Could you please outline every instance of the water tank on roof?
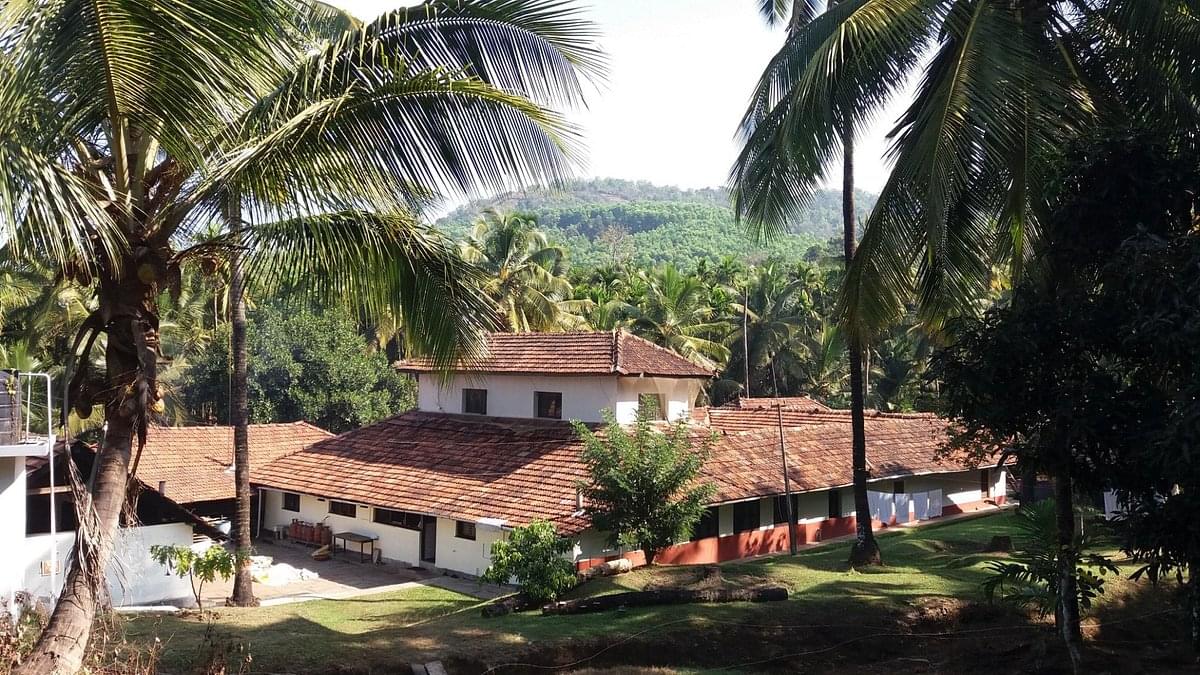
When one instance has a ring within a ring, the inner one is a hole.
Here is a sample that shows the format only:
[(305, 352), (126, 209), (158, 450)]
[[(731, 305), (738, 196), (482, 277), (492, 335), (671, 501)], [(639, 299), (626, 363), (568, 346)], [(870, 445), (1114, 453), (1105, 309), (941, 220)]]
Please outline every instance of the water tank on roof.
[(19, 442), (20, 424), (20, 390), (17, 372), (0, 369), (0, 445), (14, 445)]

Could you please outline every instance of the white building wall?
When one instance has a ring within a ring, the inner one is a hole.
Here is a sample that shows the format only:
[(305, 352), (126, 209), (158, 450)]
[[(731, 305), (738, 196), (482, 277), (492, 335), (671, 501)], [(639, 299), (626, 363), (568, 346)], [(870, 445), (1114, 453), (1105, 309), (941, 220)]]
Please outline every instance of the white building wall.
[[(152, 559), (149, 550), (154, 545), (191, 546), (193, 532), (191, 524), (170, 523), (166, 524), (119, 529), (114, 545), (114, 552), (107, 571), (107, 585), (114, 606), (165, 604), (194, 605), (189, 579), (171, 573)], [(54, 595), (61, 591), (75, 537), (74, 532), (30, 536), (25, 539), (17, 556), (11, 556), (22, 568), (22, 588), (36, 599), (45, 600), (51, 596), (51, 579), (54, 581)], [(58, 574), (50, 575), (51, 546), (57, 548)]]
[[(420, 555), (420, 531), (373, 522), (373, 507), (357, 504), (357, 517), (353, 518), (329, 513), (329, 502), (313, 495), (301, 494), (300, 499), (300, 512), (283, 510), (283, 492), (263, 489), (263, 528), (264, 533), (277, 526), (287, 526), (295, 519), (328, 525), (336, 533), (347, 531), (377, 536), (376, 548), (381, 550), (385, 559), (406, 565), (417, 565)], [(357, 550), (352, 546), (351, 551)]]
[(12, 603), (13, 595), (23, 584), (24, 567), (19, 556), (11, 553), (23, 551), (26, 525), (26, 501), (25, 456), (16, 457), (0, 457), (0, 538), (0, 550), (8, 552), (0, 556), (0, 596)]
[(490, 563), (492, 544), (506, 536), (500, 527), (490, 525), (476, 524), (476, 538), (472, 540), (455, 537), (456, 521), (452, 519), (439, 518), (437, 525), (436, 558), (433, 564), (438, 568), (450, 570), (473, 576), (481, 576)]
[(434, 375), (422, 374), (419, 380), (418, 408), (425, 412), (463, 413), (463, 389), (487, 389), (487, 415), (499, 417), (531, 418), (535, 416), (534, 392), (558, 392), (562, 394), (563, 419), (590, 422), (602, 422), (601, 410), (611, 410), (620, 423), (632, 423), (636, 418), (639, 394), (652, 393), (661, 395), (665, 402), (668, 419), (675, 420), (686, 417), (700, 392), (701, 383), (697, 379), (601, 376), (508, 375), (504, 374), (457, 374), (444, 381)]

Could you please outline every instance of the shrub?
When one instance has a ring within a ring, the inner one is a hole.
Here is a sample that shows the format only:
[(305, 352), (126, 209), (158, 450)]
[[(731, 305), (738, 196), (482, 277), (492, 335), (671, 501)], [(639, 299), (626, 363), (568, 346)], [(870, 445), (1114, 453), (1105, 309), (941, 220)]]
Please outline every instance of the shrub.
[(228, 580), (234, 573), (238, 558), (222, 546), (212, 545), (202, 553), (198, 553), (186, 546), (172, 545), (155, 545), (150, 548), (151, 557), (157, 562), (172, 571), (180, 577), (189, 579), (198, 609), (202, 609), (202, 590), (205, 583), (214, 581), (218, 576), (223, 580)]
[(515, 528), (507, 539), (494, 542), (491, 550), (492, 562), (482, 576), (483, 581), (500, 584), (508, 583), (512, 578), (516, 579), (522, 592), (532, 601), (541, 603), (553, 600), (575, 584), (574, 568), (564, 556), (571, 548), (571, 543), (556, 533), (552, 524), (546, 521), (537, 520), (524, 527)]
[[(1015, 515), (1018, 534), (1011, 560), (990, 561), (991, 576), (982, 584), (989, 601), (994, 601), (998, 594), (1004, 601), (1023, 607), (1033, 609), (1044, 617), (1059, 608), (1059, 578), (1055, 501), (1049, 499), (1023, 506)], [(1078, 527), (1074, 547), (1077, 556), (1076, 575), (1078, 602), (1086, 610), (1103, 591), (1106, 574), (1119, 572), (1117, 568), (1106, 556), (1087, 552), (1095, 543), (1104, 526), (1097, 515), (1081, 508), (1079, 517), (1085, 520), (1086, 527)]]

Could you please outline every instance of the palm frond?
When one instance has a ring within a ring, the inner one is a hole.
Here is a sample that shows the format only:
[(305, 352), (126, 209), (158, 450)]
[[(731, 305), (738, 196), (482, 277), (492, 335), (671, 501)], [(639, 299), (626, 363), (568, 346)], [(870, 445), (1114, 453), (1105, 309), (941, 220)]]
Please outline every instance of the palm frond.
[(296, 289), (330, 304), (354, 297), (371, 316), (400, 316), (407, 345), (412, 352), (427, 355), (443, 366), (462, 358), (478, 355), (481, 332), (495, 328), (489, 322), (491, 303), (478, 291), (478, 272), (458, 257), (450, 244), (406, 214), (382, 214), (348, 211), (249, 225), (245, 230), (247, 278), (267, 294), (285, 288)]

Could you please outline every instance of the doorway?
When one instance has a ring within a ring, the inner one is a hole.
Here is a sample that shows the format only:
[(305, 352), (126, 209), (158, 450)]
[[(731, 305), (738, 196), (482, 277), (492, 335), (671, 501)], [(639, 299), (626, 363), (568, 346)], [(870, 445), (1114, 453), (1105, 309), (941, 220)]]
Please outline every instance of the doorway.
[(435, 563), (437, 521), (436, 517), (427, 517), (422, 518), (421, 526), (420, 549), (420, 558), (422, 562), (431, 563)]

